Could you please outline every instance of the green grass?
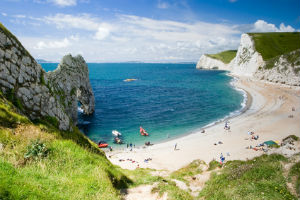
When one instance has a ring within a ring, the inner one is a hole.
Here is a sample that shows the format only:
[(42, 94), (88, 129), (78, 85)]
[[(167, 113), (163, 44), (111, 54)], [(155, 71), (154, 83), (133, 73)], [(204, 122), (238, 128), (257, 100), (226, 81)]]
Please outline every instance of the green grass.
[(157, 186), (152, 189), (152, 192), (158, 193), (161, 197), (164, 193), (167, 193), (168, 195), (168, 199), (171, 200), (190, 200), (194, 199), (189, 192), (183, 190), (178, 188), (176, 185), (176, 183), (172, 181), (165, 180), (165, 181), (160, 182)]
[(299, 197), (300, 195), (300, 162), (298, 162), (294, 164), (291, 169), (289, 173), (289, 178), (290, 178), (294, 177), (295, 179), (295, 183), (296, 181), (295, 186), (296, 186), (295, 188), (298, 195)]
[(25, 123), (30, 123), (30, 122), (27, 117), (24, 116), (18, 113), (15, 107), (11, 102), (6, 100), (1, 91), (0, 92), (0, 126), (8, 127), (12, 127), (18, 125), (16, 124)]
[(274, 33), (247, 33), (251, 36), (255, 43), (255, 48), (262, 56), (265, 61), (266, 61), (277, 56), (293, 51), (300, 48), (300, 32), (278, 33), (272, 32)]
[(195, 160), (186, 166), (176, 171), (171, 174), (171, 178), (180, 180), (188, 184), (188, 182), (187, 178), (190, 178), (194, 176), (195, 175), (200, 174), (204, 171), (202, 171), (202, 166), (207, 164), (204, 162), (200, 160)]
[(228, 51), (224, 51), (216, 54), (205, 54), (210, 57), (221, 61), (226, 64), (230, 63), (232, 59), (236, 56), (237, 50), (226, 50)]
[(213, 170), (217, 168), (221, 168), (223, 166), (218, 162), (219, 161), (213, 160), (209, 163), (209, 168), (208, 169), (209, 171)]
[(246, 161), (228, 161), (219, 174), (213, 173), (211, 179), (206, 184), (203, 190), (200, 192), (199, 197), (207, 199), (246, 199), (268, 199), (272, 200), (291, 199), (298, 199), (292, 195), (287, 188), (286, 184), (286, 180), (283, 174), (281, 162), (287, 162), (287, 160), (283, 155), (274, 154), (269, 156), (265, 155)]

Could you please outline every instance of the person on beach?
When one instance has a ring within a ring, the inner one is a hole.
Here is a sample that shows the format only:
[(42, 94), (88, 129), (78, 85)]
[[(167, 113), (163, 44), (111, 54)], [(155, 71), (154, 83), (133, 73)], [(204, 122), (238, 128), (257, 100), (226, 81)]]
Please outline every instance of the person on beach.
[(177, 148), (177, 142), (174, 147), (174, 150), (178, 149)]
[(223, 164), (225, 160), (225, 158), (221, 152), (220, 158), (221, 164)]

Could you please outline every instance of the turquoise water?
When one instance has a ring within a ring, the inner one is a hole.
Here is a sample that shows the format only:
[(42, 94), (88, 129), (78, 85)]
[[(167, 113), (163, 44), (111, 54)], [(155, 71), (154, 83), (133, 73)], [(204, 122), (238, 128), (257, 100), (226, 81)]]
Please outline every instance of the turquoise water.
[[(181, 136), (228, 116), (241, 109), (243, 101), (243, 94), (239, 91), (235, 90), (231, 85), (232, 78), (226, 75), (224, 71), (195, 70), (195, 64), (161, 64), (139, 63), (89, 63), (90, 80), (95, 95), (96, 105), (94, 114), (90, 116), (85, 116), (79, 113), (79, 126), (88, 137), (94, 141), (103, 140), (113, 146), (113, 139), (112, 130), (117, 130), (122, 133), (124, 142), (140, 145), (150, 140), (153, 143)], [(47, 71), (55, 69), (58, 64), (48, 63), (43, 63), (42, 66)], [(144, 137), (139, 134), (139, 126), (143, 126), (150, 135), (149, 137)], [(137, 81), (125, 82), (122, 80), (132, 78), (138, 79)]]

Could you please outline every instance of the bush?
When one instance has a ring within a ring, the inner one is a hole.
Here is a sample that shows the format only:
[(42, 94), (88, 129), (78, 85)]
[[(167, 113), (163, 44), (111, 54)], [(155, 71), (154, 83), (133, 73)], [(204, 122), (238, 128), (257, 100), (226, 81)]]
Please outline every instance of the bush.
[(46, 147), (45, 143), (41, 142), (39, 139), (34, 141), (27, 147), (27, 151), (25, 155), (24, 156), (25, 159), (31, 159), (38, 160), (47, 157), (48, 153), (49, 153), (49, 149)]

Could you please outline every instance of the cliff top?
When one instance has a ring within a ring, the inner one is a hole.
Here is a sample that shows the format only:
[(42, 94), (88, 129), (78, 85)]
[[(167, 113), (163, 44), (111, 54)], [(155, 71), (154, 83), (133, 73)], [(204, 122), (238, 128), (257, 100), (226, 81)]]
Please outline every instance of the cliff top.
[(248, 33), (248, 35), (250, 35), (254, 41), (255, 45), (255, 49), (259, 52), (265, 61), (266, 61), (277, 56), (293, 51), (297, 49), (300, 49), (300, 32), (269, 32), (267, 33)]
[(221, 61), (226, 64), (230, 63), (232, 59), (236, 56), (237, 50), (226, 50), (228, 51), (224, 51), (216, 54), (204, 54), (207, 56)]

